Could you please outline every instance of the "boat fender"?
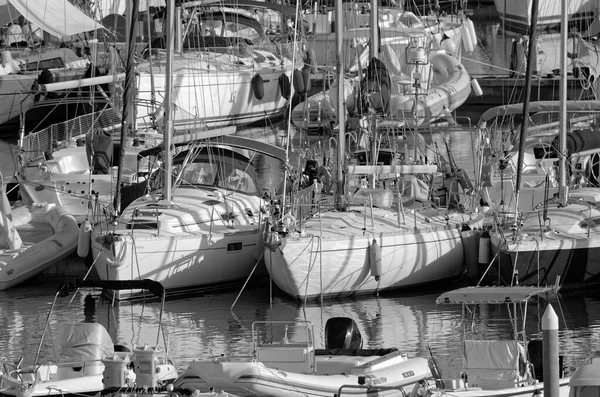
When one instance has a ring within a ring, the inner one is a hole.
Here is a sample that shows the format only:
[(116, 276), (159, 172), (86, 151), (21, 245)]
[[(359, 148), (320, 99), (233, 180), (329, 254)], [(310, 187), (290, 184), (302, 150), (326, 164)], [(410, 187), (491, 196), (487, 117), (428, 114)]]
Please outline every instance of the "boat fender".
[(293, 80), (293, 84), (295, 93), (302, 94), (305, 90), (305, 88), (302, 73), (299, 69), (294, 69), (293, 76), (292, 75)]
[(478, 42), (474, 24), (469, 18), (465, 18), (465, 24), (469, 33), (474, 48), (476, 47)]
[(308, 93), (311, 89), (311, 85), (310, 68), (305, 65), (302, 69), (301, 73), (304, 85), (304, 91)]
[(488, 265), (490, 262), (490, 254), (491, 244), (489, 232), (486, 229), (480, 236), (479, 244), (478, 261), (479, 264)]
[(291, 92), (291, 88), (290, 81), (288, 77), (288, 76), (283, 73), (282, 73), (279, 78), (279, 86), (281, 94), (282, 97), (287, 100), (290, 98)]
[(372, 243), (369, 247), (369, 261), (371, 273), (371, 276), (375, 277), (375, 280), (378, 281), (382, 274), (382, 267), (381, 248), (374, 238)]
[(252, 79), (251, 81), (251, 85), (253, 93), (257, 100), (262, 100), (264, 96), (264, 83), (262, 78), (260, 74), (256, 73)]
[(469, 54), (473, 52), (474, 48), (473, 42), (467, 26), (464, 22), (461, 28), (461, 39), (463, 46), (464, 50)]
[(80, 258), (84, 258), (88, 255), (90, 246), (91, 238), (91, 232), (92, 228), (90, 223), (88, 219), (86, 218), (79, 228), (79, 236), (77, 248), (77, 254)]
[[(54, 76), (49, 69), (46, 68), (41, 71), (36, 83), (34, 83), (33, 91), (38, 91), (40, 86), (44, 86), (47, 84), (54, 83)], [(55, 97), (55, 93), (45, 93), (46, 97), (51, 98)], [(38, 101), (40, 98), (40, 93), (34, 95), (34, 101)]]
[(472, 90), (478, 98), (483, 96), (483, 92), (476, 78), (473, 78), (471, 81), (471, 86)]

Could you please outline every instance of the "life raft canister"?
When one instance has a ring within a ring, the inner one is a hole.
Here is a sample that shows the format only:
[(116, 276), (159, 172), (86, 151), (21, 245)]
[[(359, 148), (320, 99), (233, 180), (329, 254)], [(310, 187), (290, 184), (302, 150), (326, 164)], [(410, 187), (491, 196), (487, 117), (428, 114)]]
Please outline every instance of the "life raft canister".
[(291, 88), (290, 81), (288, 77), (288, 76), (283, 73), (282, 73), (279, 78), (279, 85), (282, 97), (287, 100), (290, 98), (291, 92)]
[(254, 95), (256, 99), (261, 100), (264, 98), (264, 83), (262, 78), (260, 74), (256, 73), (252, 79), (251, 82), (252, 90)]

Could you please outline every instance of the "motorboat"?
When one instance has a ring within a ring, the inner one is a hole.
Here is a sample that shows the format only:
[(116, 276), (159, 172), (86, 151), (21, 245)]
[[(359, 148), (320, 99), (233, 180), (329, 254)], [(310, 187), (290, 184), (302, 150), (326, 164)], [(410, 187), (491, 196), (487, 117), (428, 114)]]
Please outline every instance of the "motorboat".
[(247, 360), (218, 356), (208, 360), (194, 360), (177, 380), (175, 386), (198, 391), (221, 390), (237, 395), (304, 396), (328, 396), (345, 393), (363, 396), (376, 394), (381, 395), (408, 394), (416, 383), (430, 376), (428, 360), (423, 358), (410, 358), (395, 349), (362, 349), (362, 337), (354, 320), (345, 317), (329, 318), (326, 325), (325, 349), (316, 349), (314, 345), (314, 331), (311, 323), (307, 321), (288, 323), (284, 321), (254, 322), (252, 327), (253, 357)]
[[(2, 396), (19, 397), (82, 395), (95, 395), (103, 390), (111, 387), (123, 389), (128, 387), (133, 388), (137, 386), (149, 388), (153, 388), (171, 383), (177, 376), (176, 370), (158, 346), (161, 328), (159, 328), (156, 345), (133, 346), (133, 351), (126, 346), (114, 344), (105, 327), (97, 323), (72, 323), (60, 324), (52, 332), (56, 337), (54, 348), (56, 354), (55, 361), (46, 363), (38, 362), (45, 335), (50, 327), (49, 323), (57, 298), (67, 296), (78, 288), (87, 287), (106, 287), (101, 282), (90, 280), (83, 280), (62, 284), (55, 295), (33, 365), (22, 367), (20, 361), (15, 367), (4, 361), (0, 379), (2, 386)], [(109, 286), (114, 289), (125, 288), (142, 288), (158, 296), (164, 306), (164, 288), (157, 283), (147, 280), (135, 280), (127, 283), (113, 283)]]
[[(460, 369), (436, 366), (433, 382), (423, 386), (421, 393), (450, 393), (457, 396), (528, 396), (544, 389), (546, 372), (543, 368), (542, 349), (542, 340), (529, 338), (525, 332), (526, 308), (529, 301), (536, 299), (540, 301), (556, 295), (558, 287), (544, 287), (512, 286), (514, 287), (465, 287), (443, 293), (437, 298), (436, 303), (442, 305), (452, 304), (461, 305), (463, 312), (462, 333), (463, 345), (462, 365)], [(558, 396), (565, 397), (569, 395), (569, 376), (560, 367), (552, 382), (558, 381)], [(490, 338), (482, 338), (480, 333), (490, 329), (506, 329), (504, 325), (509, 324), (510, 337), (502, 337), (502, 332), (489, 332), (496, 337)], [(481, 314), (487, 310), (494, 310), (495, 318), (486, 323), (486, 316)]]

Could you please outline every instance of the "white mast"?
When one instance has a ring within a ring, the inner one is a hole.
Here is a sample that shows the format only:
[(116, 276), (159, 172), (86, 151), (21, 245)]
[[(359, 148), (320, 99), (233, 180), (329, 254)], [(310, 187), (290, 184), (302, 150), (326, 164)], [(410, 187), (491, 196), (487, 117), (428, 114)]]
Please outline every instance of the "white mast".
[(337, 167), (336, 180), (337, 184), (336, 195), (336, 208), (345, 208), (344, 189), (344, 177), (343, 168), (345, 157), (345, 113), (346, 109), (344, 93), (343, 46), (343, 15), (342, 0), (335, 0), (335, 13), (336, 29), (335, 34), (336, 56), (336, 63), (337, 101), (338, 138), (337, 147)]
[(559, 149), (560, 153), (559, 158), (559, 200), (562, 205), (566, 205), (568, 194), (568, 187), (566, 179), (567, 175), (566, 168), (566, 155), (567, 149), (566, 145), (567, 123), (567, 47), (568, 29), (567, 0), (561, 0), (561, 29), (560, 52), (560, 66), (561, 76), (559, 88), (560, 102), (559, 127)]
[(172, 99), (173, 83), (172, 66), (174, 46), (175, 24), (175, 0), (166, 0), (167, 4), (167, 24), (166, 28), (167, 34), (166, 47), (167, 51), (166, 68), (166, 80), (164, 106), (165, 112), (165, 128), (163, 141), (164, 147), (163, 165), (164, 171), (163, 198), (170, 202), (172, 198), (172, 186), (171, 171), (172, 165), (171, 140), (174, 127), (173, 122)]

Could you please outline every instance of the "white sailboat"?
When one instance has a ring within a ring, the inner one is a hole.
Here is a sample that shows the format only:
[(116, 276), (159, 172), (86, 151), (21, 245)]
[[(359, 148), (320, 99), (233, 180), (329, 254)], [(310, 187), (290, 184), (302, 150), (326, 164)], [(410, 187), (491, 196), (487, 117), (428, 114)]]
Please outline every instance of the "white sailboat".
[[(285, 206), (283, 217), (274, 221), (282, 226), (269, 234), (264, 256), (267, 270), (277, 286), (289, 296), (299, 299), (374, 293), (378, 291), (427, 285), (433, 282), (458, 278), (464, 271), (465, 253), (474, 228), (481, 224), (482, 216), (469, 210), (469, 195), (459, 207), (456, 202), (458, 181), (453, 182), (451, 197), (440, 206), (428, 199), (429, 185), (439, 170), (436, 164), (419, 164), (409, 161), (380, 165), (374, 162), (368, 165), (345, 165), (346, 154), (345, 109), (343, 89), (342, 38), (338, 33), (338, 96), (338, 120), (342, 120), (338, 127), (337, 148), (336, 193), (335, 202), (326, 198), (302, 201), (299, 194), (292, 197), (292, 203)], [(378, 158), (377, 151), (382, 131), (403, 131), (408, 138), (412, 134), (395, 123), (367, 115), (359, 123), (370, 138), (373, 160)], [(360, 183), (354, 185), (354, 193), (346, 193), (346, 183), (369, 178), (369, 188), (362, 188)], [(409, 187), (425, 186), (425, 196), (411, 195)], [(374, 189), (376, 184), (394, 186), (393, 189)], [(428, 157), (415, 151), (415, 159)], [(341, 21), (341, 9), (335, 19)], [(320, 193), (315, 184), (314, 193)], [(430, 153), (430, 158), (437, 156)]]
[[(155, 189), (134, 201), (114, 218), (105, 219), (93, 228), (91, 242), (92, 257), (98, 274), (102, 280), (150, 279), (162, 283), (170, 295), (203, 290), (218, 289), (242, 282), (254, 271), (262, 253), (261, 237), (266, 204), (262, 197), (257, 180), (253, 160), (258, 153), (285, 160), (285, 150), (254, 140), (226, 135), (234, 132), (235, 128), (206, 130), (184, 134), (174, 134), (174, 110), (172, 106), (174, 86), (174, 74), (170, 72), (175, 8), (172, 3), (168, 13), (168, 50), (165, 91), (165, 133), (162, 147), (149, 150), (147, 154), (161, 157), (161, 161), (149, 162), (162, 165), (158, 180), (150, 180)], [(135, 298), (139, 291), (127, 292), (114, 292), (117, 299)], [(170, 145), (179, 145), (174, 153)]]
[[(564, 285), (575, 285), (600, 281), (600, 263), (597, 259), (600, 252), (599, 238), (600, 232), (596, 223), (600, 215), (600, 187), (582, 185), (574, 186), (570, 191), (567, 182), (567, 161), (577, 156), (567, 152), (567, 106), (565, 84), (561, 84), (561, 106), (559, 132), (559, 146), (556, 151), (559, 165), (557, 178), (559, 182), (558, 197), (549, 199), (539, 206), (537, 211), (525, 212), (518, 211), (498, 216), (499, 222), (489, 234), (494, 257), (491, 265), (497, 270), (498, 278), (510, 285), (517, 284), (538, 285), (560, 283)], [(561, 47), (563, 67), (566, 67), (566, 2), (563, 0), (563, 29)], [(517, 190), (516, 209), (520, 210)], [(515, 189), (521, 186), (518, 177)], [(567, 74), (562, 73), (563, 80)]]
[[(293, 70), (302, 68), (302, 57), (293, 55), (297, 53), (294, 42), (288, 42), (288, 37), (293, 34), (286, 21), (295, 19), (295, 8), (272, 3), (245, 0), (232, 2), (193, 1), (183, 3), (182, 8), (177, 7), (177, 15), (185, 14), (185, 30), (175, 42), (177, 51), (173, 56), (172, 72), (174, 81), (173, 101), (174, 105), (174, 122), (176, 126), (196, 125), (200, 122), (210, 128), (230, 125), (242, 125), (281, 114), (301, 82), (291, 85)], [(148, 60), (138, 65), (138, 126), (152, 125), (162, 111), (159, 105), (164, 97), (166, 76), (166, 60), (164, 51), (149, 47), (146, 52)], [(158, 40), (154, 45), (164, 48), (164, 41)], [(184, 21), (177, 20), (178, 27)]]
[[(84, 77), (89, 64), (88, 61), (78, 56), (71, 50), (67, 48), (38, 48), (6, 47), (1, 49), (2, 55), (2, 62), (0, 66), (0, 125), (26, 112), (40, 102), (39, 93), (36, 89), (36, 83), (79, 80)], [(0, 26), (4, 26), (23, 15), (30, 21), (46, 32), (58, 37), (77, 34), (103, 28), (103, 26), (91, 19), (67, 1), (58, 1), (50, 2), (43, 0), (1, 0), (0, 5)]]

